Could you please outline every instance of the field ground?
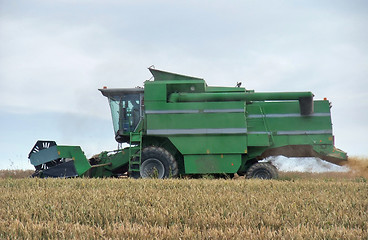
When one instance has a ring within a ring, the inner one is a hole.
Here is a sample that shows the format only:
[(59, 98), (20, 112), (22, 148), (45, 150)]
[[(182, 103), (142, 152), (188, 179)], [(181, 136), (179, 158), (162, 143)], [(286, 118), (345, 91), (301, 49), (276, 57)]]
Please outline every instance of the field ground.
[(21, 172), (14, 174), (4, 171), (0, 173), (0, 239), (67, 239), (71, 238), (84, 239), (297, 239), (368, 239), (368, 206), (367, 159), (357, 159), (351, 166), (355, 171), (348, 173), (330, 173), (322, 174), (300, 173), (281, 173), (278, 180), (212, 179), (168, 179), (164, 180), (130, 179), (33, 179), (21, 177)]

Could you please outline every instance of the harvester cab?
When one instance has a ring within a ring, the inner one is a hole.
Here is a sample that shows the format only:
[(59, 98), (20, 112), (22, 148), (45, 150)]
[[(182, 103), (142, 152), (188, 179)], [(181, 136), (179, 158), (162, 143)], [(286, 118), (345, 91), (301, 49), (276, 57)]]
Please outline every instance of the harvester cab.
[(143, 88), (121, 89), (112, 89), (102, 88), (104, 89), (99, 89), (103, 95), (107, 97), (109, 102), (112, 117), (115, 136), (116, 141), (120, 143), (128, 142), (130, 133), (139, 131), (143, 122), (144, 110), (143, 100), (144, 90)]

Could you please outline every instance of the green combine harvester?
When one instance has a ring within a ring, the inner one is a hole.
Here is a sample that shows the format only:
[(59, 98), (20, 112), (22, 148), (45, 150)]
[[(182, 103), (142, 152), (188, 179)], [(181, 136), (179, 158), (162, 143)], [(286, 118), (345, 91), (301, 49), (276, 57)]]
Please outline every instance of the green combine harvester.
[(134, 178), (148, 178), (152, 177), (163, 178), (176, 177), (180, 175), (224, 174), (231, 176), (236, 173), (251, 178), (262, 178), (266, 179), (277, 178), (278, 174), (277, 169), (270, 163), (262, 161), (268, 157), (282, 155), (288, 157), (316, 157), (343, 166), (347, 160), (347, 154), (334, 147), (330, 109), (332, 104), (327, 100), (314, 100), (312, 92), (266, 92), (260, 93), (240, 87), (220, 87), (208, 86), (204, 79), (177, 74), (150, 68), (154, 81), (145, 81), (144, 88), (107, 88), (99, 89), (104, 96), (108, 98), (111, 110), (115, 138), (118, 143), (125, 143), (127, 147), (113, 151), (103, 152), (88, 160), (79, 146), (59, 146), (53, 141), (38, 141), (29, 154), (29, 158), (36, 170), (33, 176), (44, 177), (109, 177), (127, 174)]

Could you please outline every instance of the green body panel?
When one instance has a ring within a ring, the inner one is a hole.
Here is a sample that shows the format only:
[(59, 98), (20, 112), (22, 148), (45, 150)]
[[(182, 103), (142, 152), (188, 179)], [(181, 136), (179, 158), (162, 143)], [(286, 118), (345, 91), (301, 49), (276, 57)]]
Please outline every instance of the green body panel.
[[(327, 144), (322, 144), (318, 145), (313, 145), (313, 148), (314, 150), (322, 155), (324, 155), (328, 158), (342, 159), (347, 159), (347, 153), (339, 149), (336, 149), (333, 145)], [(329, 161), (338, 164), (339, 162), (335, 160), (335, 161), (332, 159)]]
[[(89, 172), (89, 176), (94, 177), (109, 177), (115, 175), (115, 171), (118, 169), (122, 168), (128, 164), (129, 160), (129, 147), (124, 149), (108, 152), (104, 152), (100, 153), (98, 157), (98, 161), (97, 165), (93, 166), (93, 164)], [(139, 149), (136, 147), (132, 147), (131, 149), (136, 152)], [(109, 164), (104, 166), (103, 167), (104, 164)], [(102, 165), (103, 166), (98, 166), (98, 165)]]
[(164, 83), (166, 82), (158, 82), (158, 83), (154, 85), (149, 82), (145, 82), (145, 95), (144, 93), (145, 102), (150, 101), (159, 101), (163, 102), (166, 101), (167, 87), (168, 86)]
[[(241, 155), (247, 153), (247, 138), (245, 134), (247, 130), (245, 118), (245, 103), (240, 101), (218, 102), (198, 102), (194, 103), (190, 102), (170, 103), (166, 102), (148, 101), (145, 97), (146, 123), (146, 134), (154, 136), (163, 136), (168, 138), (176, 148), (184, 157), (184, 168), (181, 172), (188, 174), (215, 173), (233, 173), (237, 172), (241, 164)], [(235, 159), (233, 164), (229, 163), (229, 159)], [(232, 89), (232, 91), (240, 89)], [(223, 90), (227, 88), (220, 88)]]
[(83, 175), (85, 172), (89, 170), (91, 166), (90, 165), (86, 157), (83, 152), (79, 146), (57, 146), (57, 150), (60, 158), (71, 158), (73, 159), (75, 168), (79, 176)]
[(111, 171), (114, 169), (116, 169), (128, 163), (129, 159), (128, 148), (125, 148), (125, 149), (113, 152), (113, 154), (111, 154), (108, 152), (104, 152), (98, 156), (102, 159), (101, 163), (106, 163), (110, 162), (112, 164), (104, 167), (104, 168)]
[(243, 134), (237, 134), (207, 135), (199, 134), (197, 135), (190, 135), (170, 136), (169, 139), (174, 145), (183, 155), (190, 154), (243, 154), (247, 153), (247, 137)]
[(304, 130), (309, 129), (322, 129), (331, 130), (331, 121), (328, 101), (314, 101), (314, 111), (311, 115), (305, 116), (300, 115), (298, 103), (296, 102), (261, 102), (248, 105), (247, 110), (247, 119), (250, 131), (257, 130), (264, 127), (263, 122), (265, 121), (271, 131), (279, 131), (282, 129)]
[(166, 102), (167, 100), (167, 95), (179, 91), (195, 93), (199, 92), (203, 92), (205, 89), (205, 82), (202, 80), (189, 80), (184, 82), (182, 81), (146, 81), (145, 84), (145, 101), (159, 101)]
[(210, 154), (206, 155), (184, 155), (185, 174), (197, 174), (218, 173), (233, 173), (237, 172), (241, 165), (241, 155), (227, 154), (219, 154), (217, 155)]
[(172, 129), (213, 129), (236, 128), (246, 128), (246, 125), (244, 113), (229, 113), (225, 114), (221, 113), (194, 113), (182, 114), (169, 114), (151, 115), (147, 116), (147, 131), (156, 130), (155, 132), (159, 132), (157, 130)]
[(266, 134), (259, 134), (255, 133), (257, 134), (248, 134), (247, 138), (247, 142), (249, 147), (256, 146), (271, 146), (270, 135)]
[(109, 170), (104, 167), (100, 167), (96, 168), (91, 168), (86, 175), (86, 176), (96, 178), (111, 177), (113, 176), (113, 172)]
[(153, 101), (148, 101), (145, 97), (145, 102), (146, 114), (155, 114), (153, 113), (149, 113), (149, 111), (157, 111), (180, 110), (199, 110), (195, 113), (199, 113), (201, 109), (203, 113), (204, 110), (219, 110), (236, 109), (240, 111), (245, 112), (245, 108), (246, 106), (245, 102), (234, 101), (222, 102), (197, 102), (193, 103), (189, 102), (174, 103), (170, 103), (163, 101), (159, 102)]
[(332, 130), (332, 126), (329, 105), (329, 101), (314, 101), (314, 111), (311, 115), (305, 116), (300, 115), (299, 108), (299, 104), (296, 102), (261, 102), (250, 105), (247, 108), (248, 137), (250, 146), (264, 146), (262, 145), (257, 145), (257, 137), (268, 135), (270, 142), (270, 146), (277, 147), (285, 145), (314, 144), (333, 144)]

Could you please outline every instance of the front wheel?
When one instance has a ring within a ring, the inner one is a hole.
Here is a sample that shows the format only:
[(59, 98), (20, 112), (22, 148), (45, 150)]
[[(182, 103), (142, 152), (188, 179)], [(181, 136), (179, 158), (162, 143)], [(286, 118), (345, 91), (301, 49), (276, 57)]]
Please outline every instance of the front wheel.
[(278, 171), (276, 168), (276, 167), (269, 163), (265, 162), (259, 162), (254, 164), (247, 170), (246, 174), (246, 178), (250, 178), (269, 179), (274, 179), (278, 178)]
[(151, 146), (143, 149), (142, 154), (142, 161), (140, 169), (140, 174), (142, 178), (159, 178), (159, 179), (172, 177), (176, 177), (178, 174), (178, 167), (177, 163), (172, 155), (166, 150), (162, 148), (158, 147)]

